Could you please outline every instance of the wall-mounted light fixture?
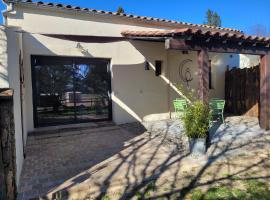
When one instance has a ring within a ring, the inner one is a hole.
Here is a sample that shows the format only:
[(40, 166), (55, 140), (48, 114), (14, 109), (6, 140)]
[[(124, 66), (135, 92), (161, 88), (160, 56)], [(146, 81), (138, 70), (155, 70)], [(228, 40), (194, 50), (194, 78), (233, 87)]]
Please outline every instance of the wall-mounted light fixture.
[(155, 74), (156, 76), (160, 76), (162, 71), (162, 61), (160, 60), (156, 60), (155, 63)]
[(76, 48), (81, 50), (82, 49), (83, 49), (82, 45), (79, 43), (77, 43)]
[(85, 54), (89, 54), (88, 50), (83, 47), (80, 43), (77, 43), (76, 47), (81, 53)]
[(188, 54), (188, 51), (183, 50), (182, 53), (183, 54)]
[(145, 66), (145, 70), (150, 70), (150, 65), (148, 61), (146, 59), (145, 64), (144, 68)]

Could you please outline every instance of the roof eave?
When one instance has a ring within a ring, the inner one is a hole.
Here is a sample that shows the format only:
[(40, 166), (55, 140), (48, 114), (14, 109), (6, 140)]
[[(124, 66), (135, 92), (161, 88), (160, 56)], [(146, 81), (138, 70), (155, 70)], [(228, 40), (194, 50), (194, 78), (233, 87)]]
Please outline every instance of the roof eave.
[(30, 7), (36, 9), (36, 8), (41, 9), (59, 10), (63, 11), (78, 13), (78, 12), (86, 14), (90, 14), (102, 16), (108, 16), (116, 18), (124, 19), (128, 19), (134, 21), (157, 25), (166, 26), (168, 27), (166, 28), (185, 27), (196, 27), (207, 30), (214, 30), (226, 32), (232, 32), (239, 33), (243, 32), (235, 29), (226, 28), (214, 27), (207, 26), (209, 25), (194, 24), (182, 22), (157, 18), (141, 16), (137, 16), (128, 14), (119, 14), (115, 12), (110, 12), (99, 10), (84, 8), (68, 5), (54, 3), (34, 2), (27, 0), (29, 1), (11, 0), (3, 0), (6, 4), (8, 3), (17, 4), (17, 5)]

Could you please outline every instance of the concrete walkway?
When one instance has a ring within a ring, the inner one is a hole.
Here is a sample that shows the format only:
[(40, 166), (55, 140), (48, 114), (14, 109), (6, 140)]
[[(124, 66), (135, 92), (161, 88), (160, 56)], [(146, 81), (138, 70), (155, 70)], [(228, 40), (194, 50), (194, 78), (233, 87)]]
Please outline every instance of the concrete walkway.
[[(190, 155), (179, 145), (175, 145), (176, 140), (171, 136), (177, 133), (177, 127), (182, 129), (178, 122), (169, 121), (157, 122), (146, 125), (149, 131), (145, 131), (144, 127), (133, 124), (129, 124), (121, 126), (112, 126), (75, 131), (67, 131), (61, 134), (54, 134), (34, 136), (29, 137), (26, 151), (27, 155), (24, 165), (18, 199), (29, 199), (39, 197), (43, 199), (103, 199), (108, 196), (112, 199), (137, 199), (141, 196), (152, 194), (154, 199), (160, 197), (177, 197), (182, 189), (187, 192), (196, 186), (207, 187), (212, 184), (221, 184), (227, 183), (230, 177), (235, 177), (261, 179), (269, 181), (270, 175), (270, 134), (260, 129), (257, 120), (239, 117), (227, 118), (227, 123), (221, 126), (217, 126), (212, 136), (212, 143), (205, 156), (197, 157)], [(178, 135), (178, 139), (185, 138)], [(148, 192), (149, 188), (155, 192)], [(171, 141), (173, 145), (167, 145)]]

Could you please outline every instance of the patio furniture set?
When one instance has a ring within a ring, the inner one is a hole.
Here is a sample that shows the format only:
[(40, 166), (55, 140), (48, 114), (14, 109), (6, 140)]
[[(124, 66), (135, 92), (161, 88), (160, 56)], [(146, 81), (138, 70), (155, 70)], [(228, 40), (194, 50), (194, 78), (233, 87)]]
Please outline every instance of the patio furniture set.
[[(216, 118), (220, 119), (222, 122), (223, 124), (224, 122), (224, 114), (225, 100), (217, 98), (212, 98), (209, 103), (209, 105), (211, 112), (211, 120), (209, 123), (211, 124), (213, 122), (212, 120)], [(187, 100), (182, 98), (176, 98), (173, 102), (174, 107), (175, 111), (177, 117), (180, 118), (181, 116), (185, 111), (188, 105)]]

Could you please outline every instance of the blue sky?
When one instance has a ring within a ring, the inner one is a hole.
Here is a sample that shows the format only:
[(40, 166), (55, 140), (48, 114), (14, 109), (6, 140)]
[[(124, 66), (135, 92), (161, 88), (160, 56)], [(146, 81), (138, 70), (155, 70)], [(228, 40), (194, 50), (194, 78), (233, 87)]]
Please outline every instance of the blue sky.
[[(266, 27), (270, 34), (270, 0), (49, 0), (44, 2), (56, 2), (65, 4), (78, 5), (78, 6), (104, 10), (109, 11), (117, 11), (118, 6), (122, 6), (126, 13), (170, 19), (200, 24), (204, 22), (205, 18), (205, 13), (208, 8), (218, 12), (222, 20), (222, 26), (234, 28), (242, 30), (247, 33), (252, 33), (252, 29), (259, 24), (260, 25)], [(5, 9), (3, 4), (1, 1), (1, 10)], [(2, 19), (1, 17), (0, 23), (2, 23)]]

